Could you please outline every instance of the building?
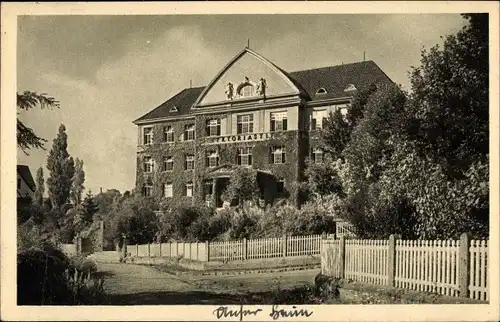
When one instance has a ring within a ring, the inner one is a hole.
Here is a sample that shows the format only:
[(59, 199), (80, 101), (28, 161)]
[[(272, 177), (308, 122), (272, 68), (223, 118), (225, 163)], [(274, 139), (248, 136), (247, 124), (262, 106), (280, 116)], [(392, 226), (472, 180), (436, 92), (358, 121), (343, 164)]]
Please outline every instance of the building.
[(29, 167), (25, 165), (17, 165), (17, 199), (19, 203), (24, 204), (30, 204), (33, 199), (35, 190), (35, 183), (30, 171)]
[(246, 47), (232, 59), (213, 79), (206, 87), (186, 88), (153, 110), (133, 122), (138, 128), (138, 142), (136, 190), (156, 200), (172, 200), (190, 203), (204, 202), (220, 208), (223, 203), (221, 195), (227, 185), (232, 171), (239, 166), (251, 167), (256, 170), (262, 201), (268, 203), (279, 197), (284, 197), (299, 203), (297, 184), (302, 180), (307, 157), (318, 163), (323, 161), (323, 152), (319, 146), (318, 133), (329, 112), (339, 108), (345, 114), (356, 91), (367, 88), (373, 84), (393, 84), (387, 75), (372, 61), (368, 61), (329, 67), (298, 71), (288, 73), (254, 51)]

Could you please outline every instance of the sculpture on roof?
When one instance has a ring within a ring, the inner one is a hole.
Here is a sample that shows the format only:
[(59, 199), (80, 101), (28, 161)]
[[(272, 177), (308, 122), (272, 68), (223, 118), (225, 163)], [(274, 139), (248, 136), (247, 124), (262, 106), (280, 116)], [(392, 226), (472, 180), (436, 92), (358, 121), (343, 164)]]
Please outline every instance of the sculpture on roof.
[(260, 95), (265, 95), (266, 87), (267, 87), (266, 80), (264, 78), (260, 78), (260, 79), (257, 85), (257, 94)]
[(234, 90), (233, 85), (230, 81), (226, 86), (225, 92), (227, 99), (231, 99), (232, 101), (234, 94)]

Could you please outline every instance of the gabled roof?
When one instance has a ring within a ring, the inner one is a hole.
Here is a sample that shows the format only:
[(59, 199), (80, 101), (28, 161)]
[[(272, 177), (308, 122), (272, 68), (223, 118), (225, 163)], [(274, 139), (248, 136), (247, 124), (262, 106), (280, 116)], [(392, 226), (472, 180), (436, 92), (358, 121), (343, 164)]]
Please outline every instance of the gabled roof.
[[(278, 70), (286, 75), (300, 91), (306, 95), (308, 100), (315, 101), (353, 96), (354, 91), (343, 91), (351, 84), (355, 86), (357, 90), (363, 90), (367, 88), (372, 84), (393, 83), (387, 75), (372, 61), (364, 61), (355, 63), (305, 70), (292, 72), (288, 73), (280, 68), (274, 65)], [(188, 115), (191, 111), (191, 106), (200, 98), (206, 87), (186, 88), (153, 110), (135, 121), (134, 122), (151, 120), (159, 118), (171, 117)], [(325, 88), (327, 94), (316, 94), (317, 90), (321, 88)], [(178, 112), (174, 112), (170, 111), (173, 106), (177, 107)]]
[(32, 191), (35, 191), (35, 187), (36, 187), (35, 183), (30, 171), (29, 167), (25, 165), (17, 165), (17, 171), (21, 177), (26, 183)]
[[(194, 88), (188, 88), (183, 90), (162, 104), (138, 119), (133, 122), (148, 120), (166, 117), (170, 117), (181, 116), (189, 114), (192, 104), (194, 103), (205, 87), (198, 87)], [(176, 107), (177, 111), (172, 111), (172, 107)]]
[[(354, 63), (292, 72), (288, 74), (301, 85), (313, 100), (344, 97), (352, 95), (352, 94), (344, 91), (350, 84), (354, 85), (358, 90), (363, 90), (367, 88), (372, 84), (388, 83), (392, 83), (388, 76), (372, 61), (365, 61)], [(325, 88), (327, 94), (316, 94), (317, 90), (321, 88)]]

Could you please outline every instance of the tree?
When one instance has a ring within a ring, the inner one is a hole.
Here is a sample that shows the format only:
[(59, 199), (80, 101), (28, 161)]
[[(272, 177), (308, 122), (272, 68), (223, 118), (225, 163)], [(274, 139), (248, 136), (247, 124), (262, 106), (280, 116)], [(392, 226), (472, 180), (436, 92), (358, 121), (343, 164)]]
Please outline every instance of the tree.
[(68, 202), (69, 198), (72, 180), (75, 171), (73, 158), (69, 154), (67, 150), (67, 135), (65, 126), (61, 123), (57, 136), (53, 141), (53, 146), (49, 153), (47, 160), (47, 167), (50, 173), (50, 175), (47, 181), (49, 195), (54, 208), (60, 208)]
[(309, 164), (306, 169), (305, 174), (307, 178), (307, 185), (309, 192), (314, 194), (321, 195), (338, 194), (342, 194), (342, 186), (336, 170), (332, 167), (330, 163), (325, 163), (319, 164)]
[(489, 132), (489, 69), (488, 14), (466, 14), (462, 16), (470, 22), (455, 35), (447, 36), (442, 47), (436, 45), (428, 51), (422, 50), (421, 66), (411, 69), (410, 76), (412, 105), (411, 110), (413, 116), (414, 128), (409, 137), (416, 142), (420, 153), (431, 157), (446, 168), (446, 174), (451, 177), (458, 178), (463, 177), (471, 164), (477, 159), (487, 163)]
[[(37, 136), (33, 130), (17, 118), (17, 145), (26, 155), (31, 148), (39, 148), (44, 149), (44, 143), (48, 141), (41, 137)], [(46, 107), (52, 108), (55, 107), (59, 108), (59, 102), (43, 93), (39, 95), (35, 92), (26, 91), (21, 94), (17, 93), (17, 108), (23, 110), (29, 110), (39, 104), (42, 109)]]
[(422, 53), (421, 67), (413, 68), (410, 74), (411, 92), (406, 95), (400, 91), (388, 88), (380, 88), (367, 99), (355, 124), (350, 133), (349, 141), (342, 151), (343, 158), (333, 163), (346, 195), (342, 201), (342, 214), (354, 225), (362, 238), (384, 238), (391, 234), (400, 234), (405, 238), (445, 239), (459, 237), (462, 232), (471, 232), (476, 239), (488, 236), (489, 193), (488, 140), (488, 19), (486, 14), (463, 15), (470, 22), (456, 35), (446, 37), (443, 48), (436, 46)]
[(257, 182), (257, 173), (255, 170), (244, 167), (237, 167), (233, 172), (230, 178), (229, 183), (223, 195), (225, 200), (226, 201), (230, 202), (235, 200), (238, 201), (238, 205), (241, 207), (244, 201), (254, 201), (258, 200), (259, 195), (260, 191)]
[(91, 191), (89, 190), (86, 195), (85, 199), (83, 200), (82, 205), (84, 209), (85, 219), (86, 222), (90, 224), (92, 221), (94, 216), (99, 210), (98, 204), (97, 204)]
[(40, 207), (40, 209), (42, 208), (43, 204), (43, 197), (45, 189), (45, 186), (43, 172), (43, 168), (41, 167), (37, 170), (36, 179), (36, 187), (34, 195), (34, 199), (33, 201), (36, 206)]
[(339, 109), (337, 109), (326, 118), (323, 129), (321, 132), (321, 139), (324, 144), (325, 150), (331, 153), (335, 157), (340, 157), (341, 153), (350, 140), (350, 135), (352, 131), (352, 127), (351, 126), (344, 117)]
[(71, 200), (72, 204), (76, 206), (77, 205), (81, 203), (82, 193), (84, 189), (85, 173), (83, 169), (83, 161), (76, 157), (75, 162), (75, 169), (74, 174), (72, 178), (72, 183), (70, 195)]

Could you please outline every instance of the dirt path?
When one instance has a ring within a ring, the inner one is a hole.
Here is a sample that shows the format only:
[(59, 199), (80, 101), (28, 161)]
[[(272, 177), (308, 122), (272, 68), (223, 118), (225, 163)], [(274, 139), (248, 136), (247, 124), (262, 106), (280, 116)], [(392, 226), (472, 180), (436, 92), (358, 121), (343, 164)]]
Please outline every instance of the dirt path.
[(196, 284), (189, 282), (169, 273), (163, 272), (150, 267), (130, 264), (112, 263), (98, 263), (98, 269), (101, 275), (105, 277), (105, 290), (108, 296), (106, 304), (113, 305), (141, 305), (164, 304), (201, 304), (238, 303), (235, 298), (225, 294), (202, 291)]

